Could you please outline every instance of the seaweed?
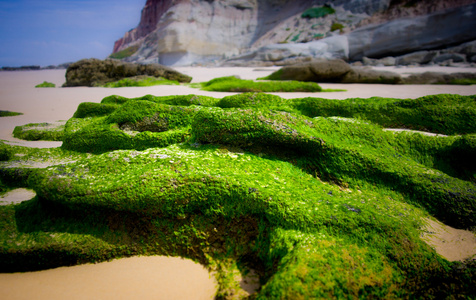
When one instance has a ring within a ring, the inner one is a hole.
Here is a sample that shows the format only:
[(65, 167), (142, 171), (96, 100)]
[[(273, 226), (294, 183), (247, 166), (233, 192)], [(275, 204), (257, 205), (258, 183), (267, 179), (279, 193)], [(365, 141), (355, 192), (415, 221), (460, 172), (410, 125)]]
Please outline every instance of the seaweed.
[(240, 79), (234, 76), (228, 76), (213, 79), (207, 82), (202, 83), (202, 90), (210, 91), (233, 92), (321, 92), (322, 88), (316, 83), (312, 82), (290, 81), (276, 81), (272, 82), (266, 81), (257, 81)]
[[(476, 204), (475, 167), (472, 159), (475, 153), (473, 96), (439, 95), (414, 99), (351, 99), (339, 101), (315, 98), (287, 99), (261, 93), (245, 93), (218, 99), (195, 95), (158, 97), (151, 95), (130, 99), (118, 96), (105, 97), (101, 104), (83, 104), (65, 126), (63, 148), (33, 150), (7, 145), (1, 146), (6, 155), (0, 167), (1, 183), (7, 188), (17, 185), (33, 188), (38, 196), (18, 205), (0, 206), (0, 271), (7, 272), (35, 270), (136, 255), (171, 255), (192, 258), (213, 270), (219, 285), (216, 298), (249, 297), (238, 290), (235, 275), (250, 269), (258, 274), (261, 287), (252, 297), (259, 299), (334, 298), (439, 298), (476, 295), (474, 262), (450, 262), (440, 256), (420, 238), (427, 217), (436, 217), (457, 228), (474, 228)], [(8, 167), (14, 161), (28, 161), (42, 156), (69, 158), (69, 163), (61, 162), (42, 168)], [(383, 130), (389, 123), (428, 130), (438, 129), (454, 136), (423, 136), (417, 133), (394, 133)], [(423, 116), (431, 111), (438, 115), (438, 106), (447, 111), (445, 119)]]
[(35, 86), (35, 88), (54, 88), (57, 86), (53, 83), (49, 83), (51, 82), (44, 81), (44, 82)]

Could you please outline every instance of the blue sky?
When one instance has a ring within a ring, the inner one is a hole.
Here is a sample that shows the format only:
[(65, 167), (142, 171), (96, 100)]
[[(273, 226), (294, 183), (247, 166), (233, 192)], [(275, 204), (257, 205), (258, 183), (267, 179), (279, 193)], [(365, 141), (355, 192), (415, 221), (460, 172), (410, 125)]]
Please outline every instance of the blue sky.
[(41, 65), (39, 66), (55, 65), (67, 62), (76, 61), (83, 58), (106, 58), (112, 51), (115, 41), (123, 36), (125, 32), (137, 26), (140, 20), (141, 10), (145, 4), (146, 0), (9, 0), (0, 0), (0, 66)]

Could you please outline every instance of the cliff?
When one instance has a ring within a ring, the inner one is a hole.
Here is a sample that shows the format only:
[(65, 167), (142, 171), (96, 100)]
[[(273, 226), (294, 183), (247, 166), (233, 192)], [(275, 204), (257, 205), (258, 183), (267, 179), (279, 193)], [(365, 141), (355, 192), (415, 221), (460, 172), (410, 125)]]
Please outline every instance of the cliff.
[[(115, 43), (112, 57), (134, 62), (149, 63), (159, 63), (173, 66), (222, 62), (231, 58), (242, 60), (278, 61), (283, 58), (304, 56), (323, 57), (335, 57), (347, 60), (362, 59), (362, 55), (377, 53), (375, 58), (384, 57), (387, 50), (383, 46), (388, 42), (380, 40), (374, 35), (365, 33), (366, 27), (378, 26), (382, 38), (393, 32), (398, 20), (405, 19), (405, 28), (411, 28), (416, 25), (419, 31), (417, 38), (423, 36), (430, 49), (459, 44), (476, 39), (476, 35), (471, 28), (476, 28), (476, 18), (470, 16), (474, 12), (470, 7), (476, 0), (433, 1), (425, 0), (338, 0), (330, 2), (323, 0), (296, 0), (291, 2), (282, 0), (148, 0), (142, 12), (140, 24)], [(419, 43), (412, 42), (410, 47), (401, 47), (397, 54), (404, 54), (420, 50)], [(451, 37), (453, 32), (458, 33), (458, 38), (447, 41), (441, 38), (435, 28), (445, 28), (444, 35)], [(380, 47), (378, 51), (365, 51), (358, 55), (353, 55), (356, 47), (371, 49), (374, 42)], [(366, 45), (348, 44), (358, 40), (353, 37), (366, 37)], [(449, 18), (445, 17), (445, 12), (460, 9)], [(390, 38), (402, 40), (401, 44), (407, 43), (399, 34)], [(428, 22), (426, 16), (438, 15)], [(455, 22), (462, 16), (467, 17)], [(412, 21), (418, 19), (418, 24)], [(361, 33), (353, 34), (357, 30)], [(407, 32), (400, 32), (404, 36)]]

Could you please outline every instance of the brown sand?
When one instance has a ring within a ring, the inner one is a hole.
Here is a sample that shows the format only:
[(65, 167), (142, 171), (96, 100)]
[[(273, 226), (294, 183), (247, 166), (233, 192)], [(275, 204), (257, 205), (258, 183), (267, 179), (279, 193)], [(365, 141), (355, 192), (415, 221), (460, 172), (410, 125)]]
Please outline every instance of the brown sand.
[[(21, 116), (0, 118), (0, 139), (7, 140), (24, 146), (56, 147), (61, 144), (57, 142), (28, 142), (17, 140), (12, 137), (12, 132), (15, 126), (31, 123), (52, 122), (71, 118), (80, 102), (99, 102), (108, 95), (115, 94), (127, 97), (137, 97), (149, 94), (160, 96), (165, 95), (176, 95), (197, 94), (211, 96), (219, 98), (235, 93), (213, 92), (202, 91), (185, 86), (165, 86), (118, 88), (91, 88), (85, 87), (59, 88), (65, 81), (65, 70), (44, 70), (40, 71), (24, 71), (0, 72), (0, 110), (7, 110), (25, 113)], [(476, 94), (476, 86), (434, 85), (405, 85), (359, 84), (320, 84), (325, 89), (345, 89), (345, 92), (301, 93), (274, 93), (284, 98), (315, 97), (334, 99), (343, 99), (357, 97), (363, 98), (374, 97), (415, 98), (431, 94), (454, 93), (465, 95), (471, 95)], [(238, 75), (244, 79), (253, 79), (266, 76), (279, 68), (275, 67), (267, 68), (204, 68), (184, 67), (176, 69), (193, 77), (193, 82), (202, 82), (221, 76)], [(425, 72), (428, 68), (386, 68), (393, 71), (397, 70), (404, 73), (407, 69), (412, 72)], [(33, 86), (47, 80), (56, 84), (58, 88), (37, 88)], [(461, 71), (456, 68), (433, 67), (432, 71), (442, 71), (446, 72)], [(476, 68), (464, 68), (464, 72), (476, 72)]]
[(425, 242), (434, 248), (436, 252), (445, 258), (450, 261), (461, 261), (467, 259), (476, 259), (476, 235), (470, 231), (457, 229), (448, 226), (436, 220), (426, 219), (427, 224), (425, 227), (425, 232), (422, 237)]
[[(21, 274), (0, 274), (0, 299), (165, 299), (212, 299), (215, 291), (214, 281), (206, 270), (190, 261), (177, 258), (153, 257), (139, 257), (119, 260), (95, 265), (87, 265)], [(22, 116), (0, 118), (0, 140), (6, 140), (14, 144), (32, 147), (58, 147), (62, 143), (54, 142), (28, 142), (15, 139), (11, 135), (15, 126), (31, 123), (52, 122), (71, 118), (80, 102), (99, 102), (106, 96), (115, 94), (127, 97), (137, 97), (149, 94), (158, 95), (176, 95), (197, 94), (211, 96), (219, 98), (236, 93), (207, 92), (184, 86), (166, 86), (119, 88), (115, 89), (79, 87), (73, 88), (59, 88), (64, 82), (65, 70), (44, 70), (21, 72), (0, 72), (0, 110), (23, 112)], [(399, 85), (359, 84), (320, 84), (325, 89), (345, 89), (345, 92), (301, 93), (274, 93), (284, 98), (313, 97), (340, 99), (356, 97), (366, 98), (371, 97), (415, 98), (431, 94), (452, 93), (467, 95), (476, 94), (476, 86), (420, 85), (403, 86)], [(202, 82), (221, 76), (238, 75), (244, 79), (253, 79), (266, 76), (279, 68), (194, 68), (188, 67), (176, 69), (193, 77), (193, 82)], [(56, 83), (57, 88), (33, 88), (44, 81)], [(438, 68), (437, 71), (455, 71), (451, 68)], [(463, 70), (467, 72), (476, 72), (475, 68)], [(416, 68), (410, 72), (420, 72)], [(454, 251), (461, 252), (459, 246)], [(421, 68), (421, 72), (428, 70)], [(399, 72), (406, 71), (400, 68)]]
[(23, 188), (19, 188), (11, 191), (1, 196), (0, 197), (0, 205), (18, 204), (24, 201), (30, 200), (36, 196), (36, 193), (32, 190)]
[(149, 256), (151, 257), (134, 257), (96, 264), (88, 264), (72, 267), (65, 267), (37, 272), (9, 274), (0, 274), (0, 299), (10, 300), (23, 299), (28, 300), (33, 299), (58, 300), (69, 299), (73, 300), (78, 299), (138, 299), (145, 300), (149, 299), (160, 300), (179, 299), (188, 300), (192, 299), (201, 300), (213, 299), (216, 289), (215, 281), (202, 266), (189, 260), (173, 257)]

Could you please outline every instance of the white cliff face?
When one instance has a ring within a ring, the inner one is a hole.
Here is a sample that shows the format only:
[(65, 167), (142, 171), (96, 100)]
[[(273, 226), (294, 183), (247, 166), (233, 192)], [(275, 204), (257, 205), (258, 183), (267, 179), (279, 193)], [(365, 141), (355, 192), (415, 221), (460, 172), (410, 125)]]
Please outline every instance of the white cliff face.
[(157, 48), (159, 55), (159, 63), (167, 65), (178, 65), (189, 64), (200, 57), (212, 59), (237, 54), (245, 45), (249, 44), (252, 39), (257, 26), (257, 15), (255, 7), (256, 3), (249, 3), (251, 7), (237, 7), (235, 1), (215, 1), (211, 3), (193, 0), (178, 6), (174, 7), (161, 22), (164, 26), (159, 26), (156, 31), (158, 39)]
[[(314, 57), (351, 59), (360, 59), (364, 56), (383, 57), (388, 54), (401, 54), (412, 51), (417, 51), (421, 45), (425, 45), (426, 49), (443, 45), (447, 42), (439, 36), (443, 33), (451, 39), (450, 44), (469, 41), (467, 30), (474, 33), (474, 21), (464, 17), (465, 23), (457, 22), (458, 16), (450, 18), (453, 24), (439, 24), (414, 17), (394, 23), (388, 21), (367, 29), (354, 30), (372, 15), (383, 15), (392, 10), (399, 12), (399, 7), (395, 10), (391, 0), (296, 0), (292, 1), (278, 0), (148, 0), (143, 10), (140, 24), (115, 43), (114, 53), (134, 46), (135, 53), (124, 60), (145, 63), (159, 63), (171, 66), (180, 66), (196, 64), (210, 64), (216, 61), (223, 61), (231, 57), (252, 57), (256, 60), (272, 62), (291, 57)], [(306, 19), (300, 16), (307, 8), (320, 7), (330, 2), (336, 13), (319, 18)], [(476, 0), (453, 0), (463, 5)], [(438, 3), (446, 0), (429, 1), (421, 0), (421, 2)], [(340, 29), (330, 30), (335, 25), (341, 25)], [(410, 34), (415, 37), (410, 40), (404, 40)], [(436, 45), (433, 40), (440, 41)]]
[[(141, 22), (138, 28), (126, 33), (125, 37), (116, 42), (114, 53), (135, 45), (139, 45), (139, 50), (133, 55), (127, 58), (126, 61), (151, 62), (157, 62), (167, 65), (189, 65), (194, 62), (208, 62), (237, 55), (251, 47), (259, 46), (260, 42), (269, 43), (266, 38), (261, 40), (260, 37), (272, 31), (280, 24), (292, 16), (300, 16), (304, 10), (312, 5), (312, 1), (300, 0), (293, 2), (281, 0), (217, 0), (213, 1), (187, 0), (171, 0), (167, 1), (149, 0), (143, 10)], [(144, 20), (153, 19), (159, 16), (155, 29), (143, 37), (146, 28), (153, 26)], [(150, 8), (154, 5), (158, 5), (167, 11), (154, 10)], [(152, 17), (148, 16), (145, 12), (153, 13)], [(166, 6), (163, 2), (169, 2)], [(272, 38), (276, 35), (271, 33)]]
[(258, 13), (256, 0), (242, 1), (232, 0), (208, 2), (196, 0), (182, 1), (169, 9), (160, 19), (155, 30), (147, 37), (138, 52), (128, 59), (132, 61), (143, 60), (154, 60), (165, 65), (188, 65), (199, 60), (207, 60), (220, 59), (238, 54), (241, 50), (251, 44), (258, 26)]

